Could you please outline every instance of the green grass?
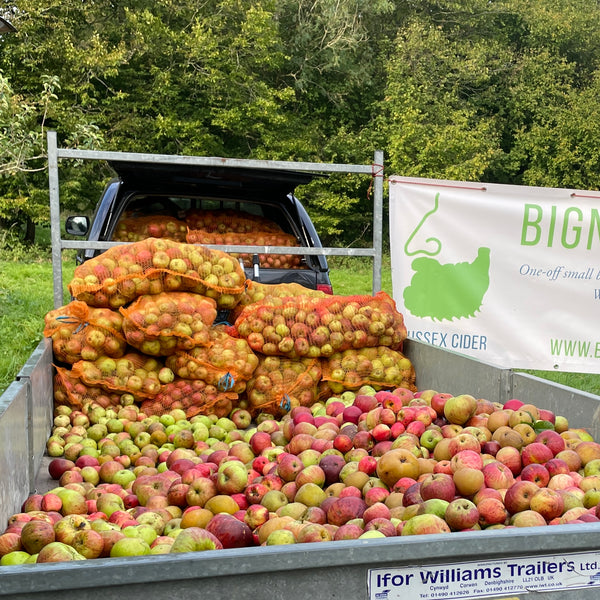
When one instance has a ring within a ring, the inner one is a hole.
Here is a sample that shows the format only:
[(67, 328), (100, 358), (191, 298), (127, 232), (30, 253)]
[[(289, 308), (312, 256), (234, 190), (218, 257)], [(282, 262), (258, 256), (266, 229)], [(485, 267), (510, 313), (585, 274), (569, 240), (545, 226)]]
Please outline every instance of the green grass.
[[(45, 314), (53, 308), (52, 265), (48, 259), (42, 259), (37, 262), (29, 262), (0, 260), (0, 338), (2, 345), (0, 356), (0, 392), (4, 391), (14, 379), (43, 336)], [(71, 260), (63, 265), (65, 280), (69, 282), (75, 262)]]
[[(373, 278), (373, 260), (365, 257), (343, 257), (335, 256), (328, 259), (330, 267), (330, 276), (335, 294), (341, 295), (364, 294), (371, 294), (373, 288), (372, 284)], [(391, 265), (389, 256), (385, 256), (383, 260), (381, 279), (381, 289), (392, 296), (391, 270)]]
[[(41, 339), (44, 326), (44, 316), (53, 306), (52, 266), (47, 249), (34, 250), (35, 260), (30, 259), (31, 252), (18, 251), (11, 254), (5, 250), (0, 253), (0, 338), (2, 345), (0, 356), (0, 394), (4, 391), (13, 380)], [(367, 294), (372, 293), (372, 260), (362, 257), (332, 257), (330, 261), (332, 282), (335, 293), (340, 295)], [(546, 371), (526, 371), (532, 374), (567, 386), (600, 395), (600, 375), (594, 374), (569, 373)], [(382, 289), (392, 296), (390, 256), (384, 259), (382, 271)], [(63, 281), (68, 284), (72, 276), (75, 263), (73, 254), (64, 253), (63, 262)], [(65, 293), (65, 304), (69, 298)]]

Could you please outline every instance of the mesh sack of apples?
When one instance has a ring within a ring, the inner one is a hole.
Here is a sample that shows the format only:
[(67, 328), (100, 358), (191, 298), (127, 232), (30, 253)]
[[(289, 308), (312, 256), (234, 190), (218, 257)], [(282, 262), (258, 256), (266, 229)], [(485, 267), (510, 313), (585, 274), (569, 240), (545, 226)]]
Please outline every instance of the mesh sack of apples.
[(205, 232), (228, 233), (247, 233), (255, 231), (278, 233), (282, 231), (281, 227), (271, 220), (261, 216), (245, 212), (235, 211), (230, 209), (216, 210), (191, 209), (186, 213), (185, 220), (189, 228), (193, 230), (201, 230)]
[(211, 342), (210, 330), (217, 316), (216, 302), (210, 298), (187, 292), (163, 292), (159, 294), (142, 296), (127, 306), (119, 309), (123, 317), (123, 331), (128, 344), (149, 356), (167, 356), (179, 351), (189, 350), (196, 346), (208, 346)]
[(324, 292), (307, 288), (297, 283), (266, 284), (252, 280), (247, 280), (245, 291), (241, 296), (237, 306), (230, 312), (230, 318), (234, 321), (238, 317), (245, 306), (260, 302), (270, 297), (279, 298), (305, 296), (315, 298), (324, 298), (329, 295)]
[(322, 359), (322, 379), (328, 383), (331, 390), (335, 393), (341, 393), (346, 389), (355, 390), (365, 385), (372, 385), (375, 389), (394, 388), (400, 387), (416, 391), (415, 380), (415, 370), (410, 360), (400, 352), (384, 346), (379, 346), (373, 348), (351, 349), (335, 354), (330, 357)]
[(72, 373), (88, 385), (101, 387), (112, 392), (132, 394), (137, 399), (152, 397), (158, 394), (163, 384), (173, 379), (173, 373), (160, 360), (135, 351), (132, 351), (117, 359), (104, 356), (94, 361), (80, 360), (72, 366)]
[(113, 237), (113, 241), (128, 242), (135, 242), (149, 238), (166, 238), (180, 242), (185, 242), (187, 234), (187, 226), (186, 222), (167, 215), (152, 215), (148, 216), (128, 216), (121, 218), (117, 224)]
[(90, 386), (86, 384), (78, 377), (73, 374), (71, 370), (54, 364), (55, 369), (53, 390), (55, 406), (59, 406), (64, 405), (75, 409), (80, 409), (85, 405), (92, 403), (98, 404), (104, 408), (111, 406), (118, 406), (121, 401), (121, 394), (109, 392), (98, 386)]
[[(279, 246), (298, 247), (299, 243), (295, 236), (284, 232), (272, 232), (254, 231), (241, 233), (237, 232), (208, 232), (203, 230), (189, 229), (186, 242), (194, 244), (219, 245)], [(263, 268), (285, 268), (290, 269), (299, 267), (302, 260), (300, 256), (288, 254), (259, 254), (259, 266)], [(242, 261), (246, 267), (251, 267), (253, 263), (253, 254), (230, 252), (231, 256)]]
[(265, 355), (315, 358), (331, 356), (335, 353), (354, 348), (385, 346), (394, 349), (400, 349), (407, 334), (402, 314), (398, 312), (392, 298), (384, 292), (379, 292), (374, 296), (366, 295), (344, 296), (327, 296), (323, 298), (314, 298), (306, 296), (279, 298), (272, 296), (245, 307), (234, 322), (239, 335), (247, 340), (252, 349)]
[(153, 399), (146, 399), (141, 402), (140, 409), (143, 413), (149, 416), (166, 414), (175, 409), (180, 409), (184, 411), (187, 419), (199, 414), (213, 414), (219, 417), (228, 415), (237, 403), (238, 395), (234, 393), (220, 391), (216, 386), (208, 384), (201, 380), (187, 380), (176, 377), (172, 382), (163, 385), (159, 393)]
[(165, 363), (168, 368), (179, 377), (186, 379), (196, 379), (215, 386), (222, 391), (241, 393), (245, 390), (247, 382), (250, 378), (258, 365), (258, 358), (248, 344), (246, 340), (229, 335), (225, 326), (216, 326), (211, 329), (211, 344), (207, 347), (197, 346), (186, 352), (179, 352), (167, 357)]
[(78, 266), (69, 285), (69, 291), (74, 298), (94, 307), (106, 307), (114, 309), (124, 306), (143, 295), (177, 291), (187, 291), (213, 298), (219, 308), (229, 310), (237, 304), (245, 286), (245, 273), (237, 260), (224, 252), (190, 244), (176, 242), (168, 239), (150, 238), (131, 244), (118, 245)]
[(123, 333), (123, 318), (118, 312), (105, 308), (93, 308), (80, 301), (73, 301), (68, 304), (57, 309), (49, 311), (45, 316), (44, 336), (51, 338), (54, 356), (61, 362), (72, 364), (81, 360), (95, 360), (103, 356), (118, 358), (125, 354), (127, 343)]
[(321, 369), (319, 359), (311, 359), (303, 358), (295, 359), (273, 356), (259, 356), (259, 364), (247, 384), (246, 393), (250, 413), (254, 416), (262, 412), (277, 416), (282, 416), (296, 406), (312, 406), (318, 399), (319, 393), (318, 386), (321, 379)]

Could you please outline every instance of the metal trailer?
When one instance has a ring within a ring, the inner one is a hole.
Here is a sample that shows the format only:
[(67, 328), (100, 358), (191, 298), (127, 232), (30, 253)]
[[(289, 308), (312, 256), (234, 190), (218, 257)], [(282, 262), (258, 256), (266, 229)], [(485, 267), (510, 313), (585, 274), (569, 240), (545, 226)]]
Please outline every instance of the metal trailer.
[[(524, 598), (530, 595), (550, 600), (590, 600), (600, 598), (600, 522), (544, 527), (517, 528), (344, 541), (212, 551), (174, 555), (160, 555), (7, 567), (0, 568), (0, 596), (12, 599), (100, 599), (125, 597), (129, 600), (151, 600), (155, 598), (307, 600), (324, 599), (414, 600), (448, 598)], [(15, 380), (0, 399), (0, 523), (19, 510), (27, 494), (48, 485), (44, 452), (52, 421), (52, 351), (49, 339), (42, 340)], [(501, 402), (516, 397), (566, 416), (572, 427), (586, 427), (597, 440), (600, 436), (600, 397), (497, 366), (419, 342), (407, 340), (404, 350), (416, 369), (419, 388), (457, 393), (467, 393)], [(74, 247), (53, 230), (53, 245), (60, 259), (59, 248)], [(410, 587), (409, 582), (419, 579), (429, 583), (423, 588)], [(52, 194), (57, 194), (57, 180), (52, 181), (51, 167)], [(323, 249), (333, 254), (337, 249)]]

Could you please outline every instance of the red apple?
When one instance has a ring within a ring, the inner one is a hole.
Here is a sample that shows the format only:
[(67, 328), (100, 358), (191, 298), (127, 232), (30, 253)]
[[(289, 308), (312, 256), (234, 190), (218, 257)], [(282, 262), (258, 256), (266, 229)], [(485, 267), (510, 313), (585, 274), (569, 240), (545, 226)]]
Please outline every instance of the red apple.
[(555, 456), (566, 448), (566, 444), (564, 439), (560, 434), (553, 430), (548, 429), (540, 432), (536, 437), (535, 442), (544, 444), (551, 450), (554, 456)]
[(378, 517), (371, 519), (365, 524), (364, 531), (377, 531), (381, 533), (386, 537), (393, 537), (397, 535), (396, 527), (392, 521), (388, 518), (382, 517)]
[(521, 472), (522, 467), (521, 454), (519, 450), (512, 446), (505, 446), (500, 448), (495, 455), (495, 459), (508, 467), (515, 477)]
[(449, 502), (455, 497), (456, 489), (452, 476), (442, 473), (434, 473), (426, 476), (421, 483), (420, 490), (420, 495), (423, 500), (427, 500), (435, 498), (445, 500)]
[(512, 514), (513, 514), (530, 509), (530, 502), (532, 497), (540, 488), (532, 481), (520, 480), (511, 485), (506, 492), (504, 499), (504, 504), (507, 510)]
[(327, 519), (329, 523), (340, 526), (355, 518), (362, 518), (362, 516), (367, 507), (363, 499), (351, 496), (338, 497), (331, 505), (327, 511)]
[(479, 512), (479, 525), (483, 528), (493, 525), (503, 524), (507, 521), (508, 513), (502, 501), (494, 498), (486, 498), (477, 504), (477, 508)]
[(61, 477), (63, 473), (75, 467), (75, 462), (64, 458), (55, 458), (50, 461), (48, 468), (48, 473), (52, 479), (57, 480)]
[(25, 524), (21, 531), (21, 542), (23, 549), (31, 554), (38, 554), (42, 548), (48, 544), (55, 541), (55, 532), (53, 524), (43, 520), (31, 520)]
[(550, 477), (549, 473), (545, 466), (537, 463), (531, 463), (523, 468), (520, 475), (522, 481), (532, 481), (539, 487), (545, 487), (549, 484)]
[(252, 535), (252, 531), (246, 522), (241, 521), (226, 513), (219, 513), (214, 516), (206, 526), (206, 530), (215, 536), (221, 543), (224, 548), (237, 548), (246, 547), (254, 545), (254, 539)]
[(536, 512), (543, 516), (546, 521), (550, 521), (554, 518), (559, 517), (564, 513), (564, 500), (561, 494), (554, 490), (547, 488), (539, 488), (536, 493), (531, 497), (530, 509)]
[(476, 505), (471, 501), (465, 498), (458, 498), (451, 501), (448, 505), (445, 512), (444, 519), (451, 529), (457, 531), (473, 528), (479, 522), (479, 512)]
[(550, 447), (540, 442), (533, 442), (523, 447), (521, 451), (521, 459), (524, 466), (534, 463), (540, 464), (544, 464), (555, 456)]
[(363, 532), (364, 534), (364, 529), (355, 523), (347, 522), (339, 527), (334, 534), (334, 541), (342, 540), (357, 539)]
[(485, 486), (497, 489), (508, 489), (514, 481), (514, 477), (509, 468), (502, 463), (496, 460), (494, 460), (484, 466), (482, 470), (484, 477)]

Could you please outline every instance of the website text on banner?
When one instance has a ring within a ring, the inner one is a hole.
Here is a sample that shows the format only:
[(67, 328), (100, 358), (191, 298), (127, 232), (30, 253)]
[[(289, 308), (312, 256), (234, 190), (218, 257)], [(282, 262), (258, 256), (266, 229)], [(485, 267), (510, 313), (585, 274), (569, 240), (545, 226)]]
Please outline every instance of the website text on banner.
[(404, 315), (409, 337), (451, 350), (506, 368), (522, 368), (594, 373), (600, 371), (600, 192), (397, 177), (390, 177), (390, 227), (393, 295), (399, 309)]

